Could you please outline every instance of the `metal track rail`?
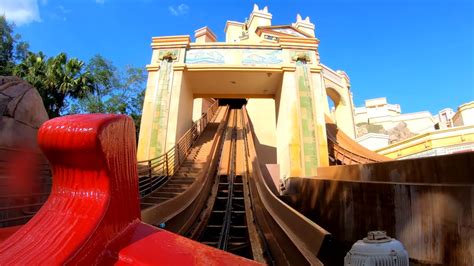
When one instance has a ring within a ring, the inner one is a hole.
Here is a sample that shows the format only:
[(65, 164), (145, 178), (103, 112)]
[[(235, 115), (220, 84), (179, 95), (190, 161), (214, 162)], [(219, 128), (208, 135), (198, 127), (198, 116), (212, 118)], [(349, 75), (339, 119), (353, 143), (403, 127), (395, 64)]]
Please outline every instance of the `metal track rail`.
[(199, 233), (194, 232), (194, 238), (203, 243), (238, 255), (252, 259), (255, 257), (252, 251), (248, 230), (247, 219), (246, 214), (247, 212), (242, 172), (243, 159), (241, 151), (243, 148), (241, 114), (240, 110), (232, 110), (226, 132), (226, 137), (216, 178), (217, 193), (212, 194), (207, 204), (212, 204), (212, 209), (204, 210), (210, 213), (209, 215), (202, 215), (207, 218), (200, 220), (195, 228), (202, 228)]
[[(186, 187), (184, 191), (175, 193), (167, 200), (154, 203), (141, 211), (141, 215), (144, 222), (158, 226), (164, 226), (168, 230), (182, 234), (189, 230), (189, 229), (204, 208), (213, 184), (217, 162), (220, 155), (220, 151), (222, 144), (222, 133), (225, 128), (228, 115), (228, 107), (221, 107), (219, 113), (219, 123), (214, 123), (212, 126), (217, 128), (211, 136), (207, 136), (204, 142), (208, 144), (206, 150), (198, 160), (203, 162), (199, 170), (195, 172), (192, 168), (187, 169), (188, 173), (182, 172), (183, 176), (173, 176), (169, 182), (175, 183), (179, 181), (181, 183), (191, 178), (193, 179)], [(182, 167), (177, 171), (183, 171)], [(159, 193), (160, 189), (156, 191)]]
[(379, 154), (367, 149), (356, 142), (342, 131), (337, 126), (334, 122), (330, 117), (326, 115), (325, 117), (328, 149), (328, 153), (331, 165), (339, 165), (362, 164), (377, 162), (387, 161), (391, 159)]
[(231, 142), (230, 161), (230, 165), (229, 174), (227, 177), (227, 197), (223, 199), (227, 201), (226, 207), (224, 213), (223, 225), (222, 226), (218, 243), (217, 248), (224, 250), (228, 249), (229, 238), (229, 234), (231, 222), (232, 214), (232, 204), (234, 189), (233, 184), (234, 186), (235, 172), (236, 154), (235, 150), (236, 142), (236, 125), (237, 117), (234, 111), (234, 120), (233, 122), (234, 126), (231, 131)]
[[(208, 194), (200, 196), (208, 198), (201, 202), (201, 207), (194, 205), (187, 211), (198, 215), (180, 214), (173, 219), (168, 221), (165, 228), (214, 247), (261, 262), (273, 265), (321, 265), (318, 255), (323, 246), (327, 248), (329, 233), (287, 205), (275, 196), (266, 184), (260, 169), (255, 146), (253, 130), (244, 106), (241, 110), (231, 110), (222, 137), (220, 156), (214, 157), (214, 176), (207, 176), (213, 181), (209, 183)], [(181, 222), (186, 219), (186, 223)]]
[(255, 217), (255, 222), (263, 238), (264, 246), (268, 248), (271, 257), (267, 257), (267, 263), (277, 265), (323, 265), (318, 256), (322, 248), (327, 248), (330, 235), (327, 231), (308, 219), (279, 199), (271, 190), (266, 183), (260, 168), (255, 145), (253, 129), (247, 113), (245, 107), (243, 107), (244, 130), (246, 145), (246, 154), (248, 162), (247, 169), (251, 178), (249, 180), (250, 194)]

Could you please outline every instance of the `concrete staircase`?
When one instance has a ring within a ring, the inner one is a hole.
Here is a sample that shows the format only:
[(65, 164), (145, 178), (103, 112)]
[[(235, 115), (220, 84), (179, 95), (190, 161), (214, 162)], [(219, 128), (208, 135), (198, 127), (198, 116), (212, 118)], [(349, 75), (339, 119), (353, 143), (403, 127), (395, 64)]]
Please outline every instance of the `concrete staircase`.
[(204, 169), (208, 155), (211, 151), (213, 138), (217, 131), (219, 123), (209, 123), (206, 128), (198, 139), (195, 145), (192, 147), (190, 152), (176, 173), (164, 184), (149, 195), (145, 197), (141, 200), (141, 208), (142, 210), (163, 202), (175, 197), (190, 187), (195, 181), (197, 177)]

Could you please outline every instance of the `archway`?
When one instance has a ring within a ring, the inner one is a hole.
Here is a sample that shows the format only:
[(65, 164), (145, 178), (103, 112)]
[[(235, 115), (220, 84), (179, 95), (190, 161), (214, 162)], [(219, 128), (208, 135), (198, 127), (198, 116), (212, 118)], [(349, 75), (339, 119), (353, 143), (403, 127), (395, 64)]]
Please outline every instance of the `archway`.
[(328, 103), (328, 108), (327, 112), (330, 117), (337, 123), (340, 113), (341, 95), (334, 89), (330, 87), (328, 87), (327, 89), (326, 87), (326, 92)]
[(330, 88), (326, 88), (327, 101), (328, 103), (327, 104), (328, 106), (327, 113), (337, 124), (337, 118), (336, 113), (338, 108), (341, 101), (341, 97), (339, 93), (334, 89), (329, 87)]
[[(340, 129), (346, 134), (352, 138), (355, 138), (355, 133), (353, 117), (353, 113), (350, 95), (350, 92), (346, 90), (336, 89), (332, 87), (326, 87), (326, 94), (328, 99), (327, 108), (327, 114), (331, 117), (338, 127)], [(334, 109), (332, 111), (332, 105)]]

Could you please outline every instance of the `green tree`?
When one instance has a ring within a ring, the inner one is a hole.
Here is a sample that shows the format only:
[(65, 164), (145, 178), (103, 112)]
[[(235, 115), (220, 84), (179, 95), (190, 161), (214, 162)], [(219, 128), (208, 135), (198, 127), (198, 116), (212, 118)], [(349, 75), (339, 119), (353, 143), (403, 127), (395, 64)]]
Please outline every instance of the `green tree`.
[(94, 90), (90, 92), (80, 101), (82, 112), (93, 113), (125, 113), (124, 103), (120, 101), (122, 99), (117, 99), (119, 96), (116, 91), (120, 89), (120, 82), (117, 76), (117, 69), (111, 62), (100, 55), (95, 55), (89, 62), (86, 67), (87, 71), (90, 72), (94, 82)]
[(59, 116), (66, 107), (66, 98), (80, 99), (86, 96), (86, 94), (94, 89), (92, 76), (86, 71), (84, 71), (84, 63), (76, 58), (68, 59), (66, 54), (61, 53), (55, 57), (47, 59), (41, 52), (37, 54), (30, 53), (20, 64), (16, 66), (14, 71), (15, 75), (23, 78), (37, 89), (41, 96), (48, 114), (51, 118)]
[(13, 35), (14, 24), (9, 24), (6, 20), (4, 15), (0, 15), (0, 40), (1, 38), (0, 47), (0, 75), (12, 75), (14, 66), (19, 62), (23, 61), (28, 55), (29, 44), (21, 40), (21, 36), (18, 34)]
[(144, 100), (145, 94), (145, 84), (147, 76), (144, 68), (129, 67), (126, 67), (124, 78), (124, 82), (123, 87), (129, 92), (131, 92), (131, 96), (128, 105), (128, 113), (134, 120), (137, 131), (137, 137), (139, 131)]
[(107, 113), (126, 114), (131, 116), (134, 120), (138, 131), (140, 123), (144, 94), (144, 83), (146, 79), (146, 75), (144, 69), (127, 66), (124, 71), (118, 71), (112, 62), (99, 55), (95, 55), (89, 62), (86, 68), (93, 78), (94, 88), (81, 99), (74, 102), (71, 106), (70, 113)]

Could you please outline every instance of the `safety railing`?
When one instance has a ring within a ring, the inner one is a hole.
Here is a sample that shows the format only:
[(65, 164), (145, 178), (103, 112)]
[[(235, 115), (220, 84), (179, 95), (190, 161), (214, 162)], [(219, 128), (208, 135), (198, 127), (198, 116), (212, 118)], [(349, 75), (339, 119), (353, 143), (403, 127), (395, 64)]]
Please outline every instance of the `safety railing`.
[(46, 200), (49, 194), (52, 184), (50, 167), (43, 155), (37, 152), (1, 147), (0, 150), (0, 227), (12, 226), (25, 223), (36, 213)]
[(334, 164), (338, 165), (345, 164), (343, 165), (354, 164), (359, 164), (377, 162), (379, 161), (361, 155), (353, 152), (344, 148), (339, 145), (335, 141), (330, 138), (328, 138), (328, 151), (330, 156), (333, 156), (334, 162)]
[(139, 188), (140, 196), (144, 197), (148, 195), (167, 181), (168, 177), (172, 176), (186, 158), (195, 142), (204, 130), (209, 122), (212, 120), (218, 108), (218, 103), (216, 100), (208, 109), (192, 126), (179, 140), (176, 145), (160, 156), (148, 160), (138, 161)]
[[(25, 223), (39, 210), (48, 197), (51, 189), (52, 175), (49, 165), (42, 155), (34, 153), (39, 158), (35, 167), (35, 179), (28, 185), (35, 187), (35, 190), (30, 190), (18, 193), (8, 189), (9, 184), (15, 183), (15, 180), (8, 180), (12, 176), (8, 169), (11, 163), (10, 156), (0, 156), (0, 227), (6, 227)], [(141, 197), (148, 195), (165, 182), (168, 178), (174, 174), (186, 157), (197, 139), (215, 114), (218, 108), (218, 104), (216, 100), (209, 108), (192, 126), (180, 139), (176, 145), (164, 154), (155, 158), (138, 162), (139, 190)], [(15, 149), (0, 148), (0, 155), (4, 155), (8, 153), (19, 153), (24, 151), (13, 150)]]

